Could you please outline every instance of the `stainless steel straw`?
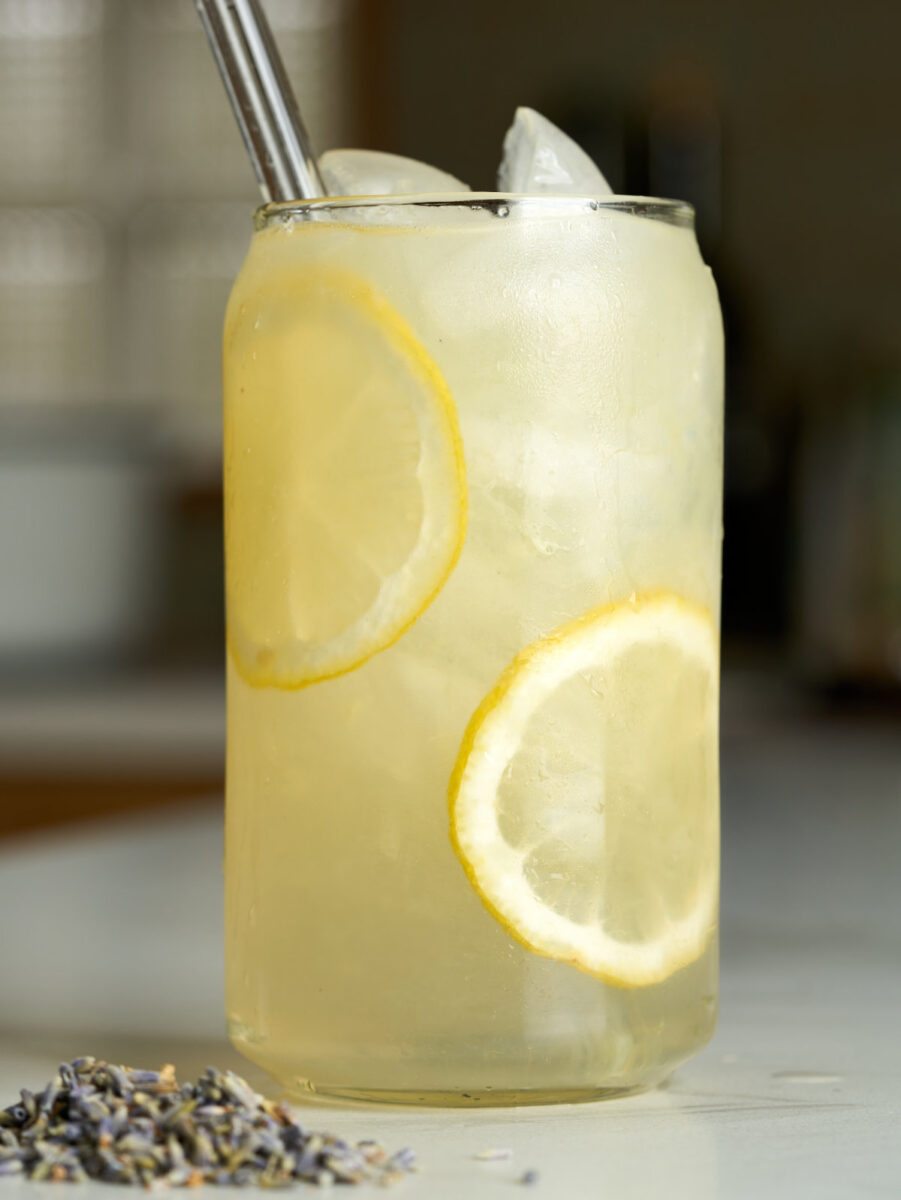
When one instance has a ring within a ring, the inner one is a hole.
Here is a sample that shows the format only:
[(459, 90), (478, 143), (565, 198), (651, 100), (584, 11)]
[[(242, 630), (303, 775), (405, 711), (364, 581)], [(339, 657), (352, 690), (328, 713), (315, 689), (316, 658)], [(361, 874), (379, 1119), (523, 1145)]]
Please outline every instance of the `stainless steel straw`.
[(327, 194), (290, 84), (267, 20), (258, 0), (194, 0), (232, 105), (265, 201), (282, 201), (320, 197)]

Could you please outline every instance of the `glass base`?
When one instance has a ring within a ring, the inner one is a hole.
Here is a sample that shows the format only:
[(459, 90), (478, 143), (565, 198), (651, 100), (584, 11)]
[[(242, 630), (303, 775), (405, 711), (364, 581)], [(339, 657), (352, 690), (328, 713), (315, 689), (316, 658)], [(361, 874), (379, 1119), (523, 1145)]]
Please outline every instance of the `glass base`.
[(599, 1054), (596, 1062), (575, 1061), (571, 1042), (561, 1043), (555, 1056), (550, 1045), (542, 1056), (532, 1046), (526, 1046), (518, 1058), (513, 1054), (503, 1063), (460, 1054), (430, 1057), (423, 1049), (415, 1063), (410, 1056), (375, 1059), (376, 1049), (350, 1055), (346, 1048), (319, 1047), (319, 1054), (303, 1054), (249, 1035), (248, 1027), (233, 1020), (229, 1030), (232, 1043), (240, 1053), (265, 1071), (281, 1085), (285, 1097), (299, 1103), (333, 1105), (367, 1105), (446, 1108), (495, 1108), (585, 1103), (618, 1098), (651, 1090), (663, 1084), (677, 1066), (708, 1041), (710, 1029), (653, 1060), (612, 1061)]
[(649, 1090), (662, 1081), (626, 1087), (593, 1087), (569, 1089), (538, 1088), (534, 1089), (498, 1090), (487, 1088), (480, 1091), (404, 1090), (333, 1087), (318, 1085), (311, 1081), (297, 1080), (285, 1085), (288, 1095), (292, 1100), (308, 1102), (357, 1103), (393, 1106), (451, 1108), (493, 1108), (584, 1103), (620, 1098)]

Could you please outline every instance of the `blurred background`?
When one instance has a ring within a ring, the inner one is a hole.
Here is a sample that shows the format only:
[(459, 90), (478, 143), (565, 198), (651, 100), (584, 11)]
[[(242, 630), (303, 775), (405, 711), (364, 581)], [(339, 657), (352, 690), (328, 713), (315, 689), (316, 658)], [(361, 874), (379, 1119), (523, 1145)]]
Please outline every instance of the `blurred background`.
[[(724, 600), (727, 729), (752, 730), (748, 712), (840, 714), (883, 737), (897, 736), (901, 671), (901, 158), (897, 63), (901, 8), (885, 0), (659, 0), (425, 4), (412, 0), (263, 0), (317, 146), (362, 145), (428, 159), (482, 189), (492, 188), (504, 132), (518, 103), (535, 106), (583, 143), (618, 191), (680, 197), (696, 204), (699, 241), (720, 285), (728, 338)], [(256, 187), (191, 1), (184, 0), (0, 0), (0, 839), (93, 817), (220, 793), (223, 756), (219, 342), (225, 299), (248, 242)]]

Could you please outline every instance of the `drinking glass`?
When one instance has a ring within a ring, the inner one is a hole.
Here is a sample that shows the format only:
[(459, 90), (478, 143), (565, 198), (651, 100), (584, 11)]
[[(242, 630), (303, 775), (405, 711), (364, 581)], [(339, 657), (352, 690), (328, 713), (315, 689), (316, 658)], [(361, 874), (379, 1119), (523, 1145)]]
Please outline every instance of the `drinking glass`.
[(353, 198), (264, 206), (228, 307), (224, 342), (228, 715), (226, 855), (228, 1019), (234, 1045), (294, 1091), (404, 1103), (471, 1105), (567, 1101), (619, 1094), (654, 1084), (710, 1039), (716, 1018), (718, 865), (717, 705), (721, 524), (723, 343), (715, 284), (696, 247), (690, 207), (654, 199), (462, 195)]

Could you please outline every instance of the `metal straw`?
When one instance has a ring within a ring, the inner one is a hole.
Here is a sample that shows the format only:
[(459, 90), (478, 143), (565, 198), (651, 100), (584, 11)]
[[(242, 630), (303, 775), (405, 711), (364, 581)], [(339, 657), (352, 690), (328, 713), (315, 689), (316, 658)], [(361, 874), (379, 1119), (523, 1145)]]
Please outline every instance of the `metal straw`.
[(258, 0), (194, 0), (233, 108), (265, 201), (283, 201), (321, 197), (327, 194), (291, 87), (266, 17)]

